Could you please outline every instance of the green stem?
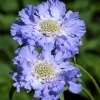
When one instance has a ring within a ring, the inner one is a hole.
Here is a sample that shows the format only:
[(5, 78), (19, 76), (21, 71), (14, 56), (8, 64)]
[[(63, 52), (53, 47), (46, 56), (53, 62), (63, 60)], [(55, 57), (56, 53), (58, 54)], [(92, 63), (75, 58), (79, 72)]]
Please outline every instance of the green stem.
[(73, 61), (74, 59), (74, 64), (76, 64), (76, 59), (74, 54)]
[(85, 92), (90, 99), (93, 100), (94, 100), (94, 99), (90, 93), (83, 87), (82, 89), (84, 93)]
[(99, 95), (100, 95), (100, 90), (98, 85), (93, 77), (82, 67), (76, 64), (85, 74), (86, 72), (86, 74), (92, 81), (96, 88)]
[(67, 89), (68, 91), (68, 86), (65, 86), (64, 90), (61, 92), (60, 96), (60, 100), (64, 100), (64, 93)]
[(67, 90), (68, 90), (68, 86), (65, 86), (63, 93), (64, 92)]
[(91, 80), (95, 86), (99, 95), (100, 95), (100, 90), (98, 85), (95, 80), (84, 68), (77, 64), (75, 64), (71, 63), (74, 65), (78, 67), (78, 69), (79, 67), (81, 71), (82, 70)]
[(60, 100), (64, 100), (64, 93), (62, 91), (60, 94)]

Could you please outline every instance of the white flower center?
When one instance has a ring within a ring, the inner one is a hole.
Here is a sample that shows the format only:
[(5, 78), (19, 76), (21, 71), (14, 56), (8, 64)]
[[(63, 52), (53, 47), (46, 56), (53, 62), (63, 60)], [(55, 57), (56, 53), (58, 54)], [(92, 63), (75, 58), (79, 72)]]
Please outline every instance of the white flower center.
[(40, 23), (40, 27), (43, 32), (51, 33), (51, 34), (56, 32), (60, 32), (60, 25), (55, 21), (51, 20), (47, 19), (49, 20), (44, 20), (44, 21)]
[(53, 80), (51, 79), (53, 79), (58, 75), (59, 71), (59, 69), (57, 68), (52, 67), (52, 65), (47, 63), (48, 62), (42, 62), (37, 64), (33, 67), (33, 69), (32, 70), (34, 74), (36, 77), (41, 79), (43, 83), (44, 82), (49, 82)]
[(55, 71), (53, 67), (49, 64), (45, 62), (46, 63), (40, 63), (35, 66), (35, 72), (36, 72), (43, 78), (50, 78), (50, 76), (54, 75)]

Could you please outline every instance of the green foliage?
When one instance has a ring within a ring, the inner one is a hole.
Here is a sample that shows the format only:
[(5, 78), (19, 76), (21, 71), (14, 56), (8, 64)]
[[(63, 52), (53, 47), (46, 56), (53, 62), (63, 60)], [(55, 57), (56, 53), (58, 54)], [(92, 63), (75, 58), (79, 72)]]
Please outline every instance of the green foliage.
[[(79, 47), (79, 53), (80, 54), (76, 55), (76, 62), (85, 68), (96, 80), (99, 85), (100, 83), (100, 1), (98, 0), (60, 0), (63, 1), (67, 6), (67, 11), (70, 10), (75, 11), (79, 11), (80, 17), (80, 19), (84, 20), (86, 24), (87, 29), (86, 29), (87, 31), (85, 35), (84, 37), (83, 35), (83, 46)], [(13, 83), (12, 78), (11, 80), (11, 75), (9, 75), (9, 71), (11, 70), (16, 71), (15, 66), (14, 66), (12, 61), (14, 57), (15, 54), (14, 53), (16, 49), (18, 46), (18, 44), (14, 41), (13, 40), (10, 34), (10, 27), (12, 22), (18, 17), (17, 15), (19, 10), (20, 10), (26, 6), (26, 4), (31, 4), (36, 5), (40, 3), (41, 3), (42, 0), (0, 0), (0, 100), (8, 100), (8, 97), (9, 91)], [(82, 83), (92, 94), (95, 98), (95, 100), (99, 100), (100, 97), (98, 95), (93, 84), (92, 84), (90, 79), (83, 73), (82, 79)], [(15, 92), (13, 99), (14, 100), (36, 100), (34, 99), (33, 98), (33, 92), (29, 92), (27, 95), (26, 91), (21, 92), (23, 93), (19, 93)], [(81, 96), (86, 98), (86, 100), (88, 100), (88, 97), (83, 93), (81, 93)], [(71, 100), (70, 98), (69, 100)]]

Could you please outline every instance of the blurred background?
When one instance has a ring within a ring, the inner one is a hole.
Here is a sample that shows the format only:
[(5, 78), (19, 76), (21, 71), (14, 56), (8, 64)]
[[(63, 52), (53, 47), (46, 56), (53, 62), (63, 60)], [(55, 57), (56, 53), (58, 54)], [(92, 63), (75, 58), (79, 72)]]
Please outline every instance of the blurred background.
[[(87, 30), (86, 34), (83, 37), (83, 46), (79, 47), (79, 54), (77, 55), (76, 56), (77, 63), (86, 69), (95, 79), (99, 86), (100, 86), (100, 0), (60, 0), (62, 1), (66, 4), (67, 10), (78, 11), (80, 15), (80, 19), (84, 20), (86, 24)], [(10, 34), (10, 27), (12, 22), (17, 18), (18, 12), (20, 10), (26, 6), (26, 4), (31, 4), (36, 5), (42, 2), (44, 0), (0, 0), (0, 100), (8, 100), (8, 94), (11, 87), (13, 83), (11, 76), (11, 75), (8, 74), (10, 70), (16, 71), (15, 66), (14, 66), (12, 61), (14, 57), (14, 53), (18, 45), (15, 41), (13, 41), (12, 37)], [(90, 93), (95, 97), (95, 100), (100, 100), (100, 98), (91, 80), (83, 73), (82, 74), (82, 85), (86, 88), (87, 88)], [(85, 93), (81, 92), (80, 94), (76, 95), (68, 91), (66, 92), (65, 93), (65, 100), (73, 100), (73, 98), (76, 100), (90, 100)], [(33, 97), (33, 92), (30, 92), (28, 95), (24, 90), (22, 93), (17, 93), (16, 91), (13, 97), (13, 100), (35, 100)]]

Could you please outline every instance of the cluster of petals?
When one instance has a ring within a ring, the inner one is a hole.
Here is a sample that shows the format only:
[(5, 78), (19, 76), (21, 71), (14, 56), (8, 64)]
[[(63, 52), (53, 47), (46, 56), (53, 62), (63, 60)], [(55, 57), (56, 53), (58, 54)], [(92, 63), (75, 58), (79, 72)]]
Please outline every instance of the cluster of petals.
[[(14, 61), (14, 65), (15, 64), (18, 71), (19, 72), (10, 72), (11, 75), (12, 73), (12, 79), (16, 82), (12, 85), (15, 87), (16, 87), (18, 92), (20, 92), (24, 89), (28, 90), (29, 91), (34, 90), (35, 92), (34, 97), (39, 99), (46, 100), (55, 100), (59, 99), (60, 95), (60, 94), (64, 89), (65, 86), (68, 86), (70, 91), (76, 94), (80, 92), (82, 90), (82, 86), (81, 85), (77, 80), (81, 75), (81, 74), (78, 68), (71, 65), (70, 64), (68, 60), (66, 60), (66, 54), (60, 51), (59, 52), (55, 52), (53, 56), (52, 53), (52, 48), (54, 48), (50, 42), (49, 44), (45, 44), (45, 45), (42, 50), (41, 53), (38, 53), (33, 46), (29, 45), (23, 47), (16, 50), (16, 56), (13, 61)], [(33, 70), (36, 64), (40, 62), (46, 62), (52, 65), (52, 66), (57, 72), (56, 76), (55, 76), (51, 79), (48, 81), (43, 80), (41, 77), (37, 77), (36, 72), (33, 72)]]
[[(43, 2), (40, 4), (36, 6), (31, 5), (27, 5), (26, 8), (25, 8), (18, 12), (19, 20), (16, 20), (13, 24), (12, 22), (11, 31), (11, 35), (12, 35), (14, 40), (18, 42), (20, 45), (25, 44), (27, 44), (35, 46), (41, 46), (48, 42), (50, 42), (55, 45), (55, 49), (60, 50), (67, 53), (69, 55), (68, 58), (72, 57), (73, 55), (78, 53), (78, 46), (82, 45), (81, 37), (83, 36), (86, 31), (85, 29), (85, 25), (84, 21), (79, 19), (79, 13), (77, 12), (73, 12), (70, 10), (66, 12), (66, 7), (64, 3), (59, 1), (60, 0), (48, 0), (47, 2)], [(42, 31), (40, 24), (45, 21), (47, 21), (48, 20), (53, 21), (59, 24), (59, 31), (51, 33)]]

